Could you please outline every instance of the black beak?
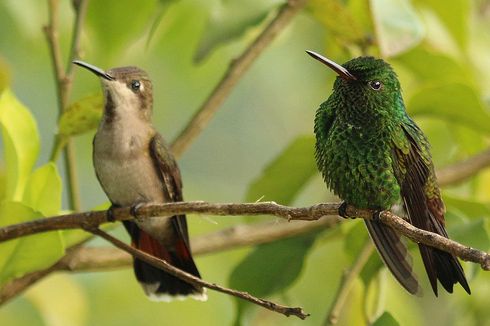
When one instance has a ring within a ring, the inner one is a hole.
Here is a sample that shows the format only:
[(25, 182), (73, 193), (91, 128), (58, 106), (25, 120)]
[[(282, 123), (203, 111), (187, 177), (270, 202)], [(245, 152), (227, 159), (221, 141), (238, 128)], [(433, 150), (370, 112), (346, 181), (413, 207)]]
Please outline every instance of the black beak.
[(340, 65), (333, 61), (313, 51), (306, 50), (306, 53), (310, 55), (310, 56), (326, 65), (331, 69), (335, 71), (339, 76), (345, 80), (357, 80), (357, 78), (353, 75), (346, 69)]
[(103, 70), (95, 66), (79, 60), (74, 60), (73, 63), (87, 69), (92, 72), (98, 76), (111, 81), (115, 79), (115, 78)]

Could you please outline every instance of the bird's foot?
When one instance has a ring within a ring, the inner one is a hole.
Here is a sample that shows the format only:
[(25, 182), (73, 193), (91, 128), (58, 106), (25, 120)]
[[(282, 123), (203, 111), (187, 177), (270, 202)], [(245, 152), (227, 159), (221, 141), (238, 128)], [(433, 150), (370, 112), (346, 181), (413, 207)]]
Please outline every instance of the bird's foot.
[(376, 210), (373, 212), (372, 219), (373, 221), (380, 222), (380, 217), (381, 213), (385, 210)]
[(134, 219), (138, 220), (140, 219), (138, 215), (138, 210), (145, 204), (142, 202), (140, 202), (136, 204), (131, 206), (130, 210), (130, 214), (134, 217)]
[(120, 205), (116, 204), (112, 204), (109, 208), (106, 213), (106, 218), (108, 222), (115, 222), (116, 220), (114, 212), (114, 209), (122, 207)]
[(344, 200), (339, 207), (338, 210), (338, 215), (342, 217), (343, 218), (348, 219), (352, 219), (356, 217), (349, 216), (347, 212), (348, 205)]

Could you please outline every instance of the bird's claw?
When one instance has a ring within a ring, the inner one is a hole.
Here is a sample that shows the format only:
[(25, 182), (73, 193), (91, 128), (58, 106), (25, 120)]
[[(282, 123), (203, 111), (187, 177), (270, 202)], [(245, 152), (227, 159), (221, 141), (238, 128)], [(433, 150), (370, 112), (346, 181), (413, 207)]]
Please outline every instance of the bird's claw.
[(108, 222), (115, 222), (116, 220), (115, 214), (114, 213), (114, 209), (122, 207), (121, 206), (116, 204), (112, 204), (109, 208), (106, 213), (106, 218)]
[(138, 211), (138, 210), (145, 204), (141, 202), (131, 206), (130, 210), (130, 214), (132, 215), (134, 219), (139, 220)]
[(372, 220), (378, 222), (380, 221), (380, 216), (383, 211), (384, 210), (378, 210), (374, 211), (374, 212), (372, 216)]
[(338, 215), (342, 217), (343, 218), (352, 218), (347, 213), (347, 209), (348, 205), (344, 200), (339, 207), (338, 210)]

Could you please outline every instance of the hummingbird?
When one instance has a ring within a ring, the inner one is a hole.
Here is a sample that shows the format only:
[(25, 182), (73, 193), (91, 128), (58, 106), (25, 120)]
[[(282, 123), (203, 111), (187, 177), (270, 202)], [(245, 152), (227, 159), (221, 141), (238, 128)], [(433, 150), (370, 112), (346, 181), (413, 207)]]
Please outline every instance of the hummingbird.
[[(316, 162), (327, 186), (344, 201), (339, 210), (339, 215), (346, 217), (345, 208), (349, 205), (362, 209), (371, 209), (375, 211), (373, 218), (365, 221), (368, 231), (384, 263), (401, 285), (411, 294), (420, 294), (420, 286), (412, 268), (411, 257), (399, 234), (376, 218), (380, 212), (397, 206), (402, 208), (408, 221), (416, 227), (448, 238), (445, 226), (445, 208), (436, 178), (428, 140), (422, 131), (406, 112), (398, 77), (390, 65), (383, 60), (367, 56), (355, 58), (341, 65), (312, 51), (306, 51), (310, 56), (326, 65), (338, 75), (334, 83), (333, 91), (329, 98), (321, 104), (315, 115), (314, 130), (316, 138), (315, 151)], [(438, 295), (438, 280), (447, 292), (452, 293), (454, 284), (459, 283), (467, 293), (471, 294), (462, 266), (454, 255), (423, 244), (418, 244), (420, 252), (434, 295)]]
[[(132, 207), (135, 212), (139, 205), (146, 203), (160, 203), (183, 201), (181, 173), (167, 144), (151, 123), (153, 102), (152, 84), (147, 73), (139, 68), (132, 66), (115, 68), (105, 71), (93, 65), (78, 60), (72, 62), (96, 74), (101, 80), (104, 98), (104, 112), (93, 141), (93, 163), (98, 180), (112, 204), (108, 212), (109, 217), (114, 207)], [(182, 270), (195, 276), (201, 277), (192, 258), (185, 215), (130, 220), (122, 222), (130, 235), (132, 244), (136, 248), (161, 259)], [(205, 289), (185, 282), (157, 268), (138, 259), (134, 259), (134, 272), (146, 295), (152, 300), (163, 301), (190, 296), (198, 300), (206, 300)]]

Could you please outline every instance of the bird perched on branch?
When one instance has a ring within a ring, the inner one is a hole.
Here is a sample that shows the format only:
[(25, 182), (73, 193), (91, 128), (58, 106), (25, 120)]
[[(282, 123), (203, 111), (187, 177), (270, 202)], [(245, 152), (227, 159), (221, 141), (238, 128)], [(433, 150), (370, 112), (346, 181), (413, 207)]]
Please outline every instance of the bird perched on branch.
[[(371, 209), (381, 212), (401, 203), (410, 223), (416, 227), (448, 237), (445, 227), (445, 208), (436, 179), (428, 142), (422, 131), (406, 113), (399, 81), (391, 66), (381, 59), (370, 57), (359, 57), (340, 65), (312, 51), (306, 51), (309, 55), (323, 63), (338, 74), (330, 96), (317, 110), (314, 127), (316, 138), (316, 162), (328, 187), (344, 201), (338, 214), (345, 216), (345, 208), (347, 204), (360, 208)], [(381, 223), (375, 214), (373, 219), (365, 221), (369, 233), (384, 263), (402, 286), (413, 295), (421, 289), (411, 267), (411, 258), (404, 243), (393, 229)], [(420, 252), (434, 295), (438, 295), (437, 279), (445, 290), (452, 293), (454, 284), (459, 283), (469, 295), (470, 289), (459, 261), (454, 255), (419, 243)]]
[[(93, 161), (97, 177), (102, 187), (112, 203), (112, 207), (129, 206), (135, 208), (142, 203), (158, 203), (182, 201), (182, 183), (179, 168), (170, 150), (161, 136), (153, 127), (151, 120), (153, 102), (152, 84), (146, 72), (136, 67), (123, 67), (110, 69), (106, 72), (99, 68), (81, 61), (74, 61), (74, 63), (87, 69), (99, 77), (101, 81), (105, 100), (105, 106), (103, 116), (93, 142)], [(131, 237), (133, 246), (147, 253), (164, 260), (176, 267), (195, 276), (201, 277), (192, 258), (185, 215), (179, 215), (122, 222)], [(199, 300), (206, 300), (206, 295), (203, 288), (185, 282), (153, 266), (138, 259), (134, 259), (134, 271), (146, 294), (151, 299), (164, 301), (177, 297), (191, 296)]]

